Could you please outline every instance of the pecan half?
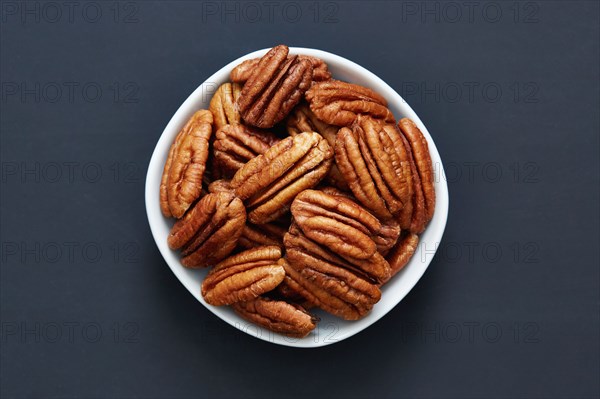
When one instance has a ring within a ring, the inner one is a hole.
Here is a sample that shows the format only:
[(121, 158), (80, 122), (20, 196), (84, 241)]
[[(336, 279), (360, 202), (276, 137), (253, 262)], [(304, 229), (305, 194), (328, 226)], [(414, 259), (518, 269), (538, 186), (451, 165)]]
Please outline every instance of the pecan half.
[(262, 154), (280, 140), (275, 135), (269, 132), (247, 127), (239, 124), (237, 125), (226, 125), (217, 131), (214, 146), (213, 158), (214, 168), (219, 177), (230, 179), (243, 165), (256, 156)]
[(251, 125), (262, 128), (269, 128), (284, 119), (296, 104), (300, 101), (312, 82), (312, 65), (310, 61), (293, 56), (288, 57), (288, 47), (281, 45), (271, 49), (266, 55), (261, 58), (256, 68), (253, 69), (251, 75), (244, 85), (240, 96), (237, 102), (237, 106), (244, 121)]
[(230, 73), (230, 81), (238, 83), (245, 83), (250, 77), (253, 71), (258, 65), (260, 61), (260, 57), (246, 60), (234, 67)]
[(409, 233), (402, 236), (397, 244), (390, 252), (386, 258), (390, 265), (392, 270), (391, 276), (381, 283), (384, 284), (401, 270), (402, 270), (416, 251), (419, 241), (419, 236), (413, 233)]
[(396, 244), (400, 235), (401, 230), (399, 224), (396, 220), (392, 219), (386, 219), (381, 222), (381, 228), (376, 235), (372, 237), (372, 238), (376, 245), (379, 253), (385, 256)]
[(260, 225), (255, 225), (251, 223), (247, 223), (244, 227), (238, 243), (239, 247), (247, 249), (267, 245), (274, 245), (283, 248), (283, 238), (287, 230), (287, 229), (274, 223), (268, 223)]
[(316, 306), (305, 298), (302, 294), (303, 288), (296, 283), (287, 275), (284, 278), (284, 279), (280, 285), (275, 290), (278, 295), (286, 300), (300, 305), (306, 309), (314, 308)]
[(207, 303), (217, 306), (252, 300), (262, 294), (272, 290), (280, 284), (285, 275), (284, 267), (277, 263), (281, 258), (281, 249), (276, 246), (263, 246), (244, 251), (230, 257), (216, 265), (208, 274), (202, 284), (202, 294)]
[(332, 162), (333, 151), (327, 142), (318, 133), (303, 133), (296, 136), (286, 138), (273, 146), (263, 154), (254, 158), (244, 165), (234, 176), (231, 181), (231, 187), (235, 190), (235, 194), (244, 201), (249, 212), (248, 219), (255, 224), (263, 224), (274, 220), (288, 211), (290, 205), (297, 194), (305, 189), (313, 187), (323, 179), (330, 169)]
[(201, 196), (202, 188), (202, 183), (208, 157), (209, 142), (212, 132), (213, 117), (210, 111), (200, 110), (195, 113), (178, 134), (170, 148), (164, 168), (160, 186), (160, 200), (161, 210), (164, 216), (180, 218), (195, 200)]
[[(328, 124), (318, 119), (310, 109), (307, 103), (303, 102), (296, 106), (286, 119), (286, 128), (291, 137), (304, 132), (317, 132), (326, 139), (332, 148), (334, 148), (337, 134), (339, 127)], [(334, 162), (325, 180), (330, 184), (342, 190), (349, 190), (348, 185)]]
[(345, 82), (334, 80), (314, 84), (306, 93), (306, 98), (310, 105), (311, 109), (319, 119), (331, 125), (344, 126), (350, 126), (359, 114), (366, 114), (378, 119), (391, 123), (395, 122), (394, 116), (387, 107), (387, 101), (380, 95), (372, 90), (362, 86)]
[[(337, 164), (357, 200), (379, 217), (385, 219), (398, 215), (403, 208), (411, 206), (413, 191), (410, 166), (401, 135), (393, 124), (386, 124), (367, 116), (359, 116), (351, 129), (343, 128), (338, 132), (335, 150), (335, 155)], [(405, 228), (400, 220), (401, 227)]]
[[(373, 239), (381, 234), (382, 226), (378, 219), (357, 203), (345, 197), (329, 195), (321, 191), (311, 190), (305, 190), (296, 197), (292, 204), (291, 209), (294, 220), (305, 236), (342, 257), (363, 273), (377, 280), (384, 280), (390, 273), (389, 267), (377, 250), (377, 245)], [(381, 240), (385, 242), (387, 237), (382, 236)], [(386, 235), (390, 232), (386, 230)]]
[(241, 117), (238, 111), (236, 110), (235, 105), (241, 93), (241, 85), (237, 83), (223, 83), (217, 90), (210, 101), (209, 108), (213, 115), (215, 124), (215, 129), (217, 130), (228, 124), (237, 124), (241, 123)]
[(412, 182), (413, 184), (413, 196), (410, 206), (403, 208), (399, 217), (401, 224), (412, 233), (419, 234), (424, 231), (427, 222), (424, 195), (423, 189), (411, 148), (407, 140), (404, 136), (402, 137), (410, 165)]
[(307, 336), (316, 326), (319, 319), (306, 311), (303, 307), (283, 301), (272, 300), (267, 298), (259, 297), (251, 301), (245, 302), (240, 302), (233, 305), (234, 310), (241, 316), (247, 320), (252, 322), (259, 326), (264, 327), (272, 331), (291, 337), (302, 338)]
[(233, 193), (233, 189), (231, 187), (230, 180), (224, 179), (220, 179), (214, 181), (208, 185), (208, 192), (211, 193), (217, 193), (222, 192), (229, 193)]
[(168, 240), (168, 244), (171, 249), (182, 249), (182, 257), (181, 261), (184, 266), (193, 268), (209, 266), (222, 260), (234, 249), (241, 234), (246, 218), (246, 213), (242, 201), (231, 193), (210, 193), (204, 197), (178, 221), (172, 227)]
[[(385, 256), (396, 243), (400, 234), (400, 227), (397, 221), (393, 219), (387, 219), (380, 221), (381, 227), (377, 234), (370, 236), (376, 244), (379, 252)], [(319, 190), (325, 193), (334, 196), (345, 198), (356, 203), (356, 199), (349, 193), (340, 190), (334, 187), (324, 187)]]
[(284, 242), (286, 249), (286, 260), (283, 264), (286, 274), (296, 290), (309, 301), (324, 310), (347, 320), (355, 320), (365, 316), (380, 299), (381, 293), (378, 287), (362, 276), (342, 266), (345, 262), (327, 251), (306, 237), (298, 227), (292, 226), (284, 238)]
[(418, 174), (420, 184), (424, 199), (424, 222), (416, 227), (415, 231), (419, 233), (423, 231), (425, 226), (432, 218), (434, 213), (436, 196), (435, 195), (434, 181), (432, 160), (429, 151), (427, 141), (420, 130), (413, 121), (407, 118), (403, 118), (398, 122), (398, 126), (410, 145)]
[[(260, 61), (260, 58), (255, 58), (244, 61), (233, 69), (230, 74), (230, 78), (232, 82), (243, 83), (249, 79), (253, 71), (258, 65)], [(331, 78), (331, 73), (329, 72), (327, 64), (321, 59), (316, 57), (304, 55), (297, 55), (298, 59), (302, 60), (303, 59), (309, 60), (313, 67), (312, 80), (316, 82), (330, 80)]]

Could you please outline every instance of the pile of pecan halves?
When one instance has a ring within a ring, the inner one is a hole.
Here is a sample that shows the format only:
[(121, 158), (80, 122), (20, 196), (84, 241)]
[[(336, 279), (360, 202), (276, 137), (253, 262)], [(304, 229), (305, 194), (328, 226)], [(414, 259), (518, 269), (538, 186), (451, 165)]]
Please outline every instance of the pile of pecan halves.
[(315, 57), (289, 54), (288, 46), (278, 45), (261, 58), (244, 61), (230, 72), (230, 82), (222, 84), (213, 96), (208, 110), (198, 110), (177, 135), (169, 151), (160, 187), (160, 202), (163, 215), (177, 219), (168, 238), (169, 248), (181, 251), (183, 265), (190, 268), (212, 267), (200, 288), (205, 301), (213, 306), (230, 305), (244, 318), (258, 325), (291, 337), (304, 337), (314, 329), (319, 319), (307, 311), (316, 307), (346, 320), (356, 320), (365, 316), (381, 298), (380, 287), (405, 266), (417, 248), (419, 236), (433, 216), (435, 204), (432, 164), (426, 140), (415, 124), (406, 118), (397, 122), (382, 96), (368, 88), (332, 79), (326, 63)]

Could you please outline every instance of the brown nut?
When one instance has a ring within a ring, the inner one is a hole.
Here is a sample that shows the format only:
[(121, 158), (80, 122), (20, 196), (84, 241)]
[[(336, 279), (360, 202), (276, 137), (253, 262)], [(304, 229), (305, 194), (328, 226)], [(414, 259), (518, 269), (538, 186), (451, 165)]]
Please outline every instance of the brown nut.
[(213, 156), (214, 168), (219, 176), (223, 178), (231, 178), (235, 173), (239, 169), (251, 159), (263, 153), (280, 140), (272, 133), (248, 127), (239, 124), (237, 125), (225, 125), (216, 132), (216, 138), (213, 148), (214, 149)]
[(416, 228), (417, 232), (422, 232), (425, 226), (432, 218), (434, 213), (436, 200), (434, 184), (433, 167), (431, 158), (428, 147), (427, 141), (420, 130), (413, 121), (407, 118), (403, 118), (398, 122), (398, 126), (410, 145), (418, 174), (424, 199), (424, 207), (425, 209), (424, 222), (420, 228)]
[(242, 233), (238, 242), (238, 246), (242, 248), (248, 249), (260, 246), (269, 245), (274, 245), (283, 248), (283, 238), (287, 230), (287, 229), (274, 223), (268, 223), (260, 225), (255, 225), (247, 222), (243, 229)]
[(289, 137), (279, 142), (264, 153), (251, 160), (240, 169), (231, 180), (231, 187), (235, 190), (235, 194), (242, 199), (247, 207), (249, 221), (255, 224), (263, 224), (274, 220), (287, 212), (295, 196), (305, 189), (313, 187), (323, 179), (330, 169), (332, 162), (333, 151), (327, 142), (318, 133), (303, 133), (293, 137)]
[(413, 189), (413, 196), (410, 206), (403, 208), (398, 218), (405, 229), (406, 229), (412, 233), (419, 234), (424, 231), (427, 222), (424, 195), (420, 178), (410, 145), (403, 134), (402, 139), (410, 163), (411, 177)]
[(295, 222), (306, 237), (350, 263), (346, 267), (354, 269), (379, 282), (390, 275), (390, 267), (377, 250), (377, 246), (372, 237), (379, 234), (382, 227), (380, 222), (364, 208), (347, 198), (325, 194), (321, 191), (311, 190), (305, 190), (298, 195), (292, 204), (291, 210)]
[(327, 140), (332, 147), (335, 143), (336, 137), (339, 127), (325, 123), (317, 118), (315, 114), (311, 111), (309, 106), (305, 101), (296, 106), (286, 119), (285, 123), (288, 134), (294, 136), (303, 132), (317, 132)]
[(209, 142), (212, 132), (213, 117), (210, 111), (200, 110), (195, 113), (178, 134), (170, 148), (164, 168), (160, 186), (160, 200), (161, 210), (164, 216), (180, 218), (195, 200), (201, 196), (203, 178), (208, 157)]
[[(335, 154), (337, 165), (344, 176), (357, 200), (380, 218), (385, 219), (398, 215), (404, 207), (411, 207), (413, 191), (410, 164), (400, 133), (393, 124), (385, 124), (367, 116), (359, 116), (351, 129), (343, 128), (338, 132), (335, 150)], [(401, 228), (408, 228), (404, 224), (400, 221)], [(407, 223), (410, 224), (410, 212)]]
[[(260, 61), (260, 58), (255, 58), (244, 61), (233, 69), (230, 74), (230, 78), (232, 82), (243, 83), (249, 79), (253, 71), (258, 65)], [(304, 55), (297, 55), (298, 59), (302, 60), (303, 59), (310, 61), (313, 67), (312, 80), (316, 82), (320, 81), (331, 80), (331, 73), (329, 72), (327, 64), (322, 60), (316, 57)]]
[(382, 282), (381, 285), (385, 284), (388, 281), (401, 270), (404, 268), (416, 251), (419, 241), (419, 236), (413, 233), (403, 234), (396, 245), (390, 252), (386, 258), (390, 265), (392, 270), (390, 277)]
[(364, 114), (369, 115), (374, 118), (383, 120), (390, 123), (395, 123), (394, 116), (387, 107), (387, 102), (382, 96), (370, 89), (358, 85), (334, 80), (314, 84), (306, 93), (306, 98), (310, 105), (311, 109), (318, 118), (328, 124), (339, 126), (350, 126), (359, 114)]
[(240, 236), (246, 219), (246, 213), (242, 201), (231, 193), (210, 193), (204, 197), (178, 221), (174, 225), (168, 238), (168, 244), (171, 249), (182, 249), (182, 257), (181, 261), (184, 266), (194, 268), (210, 266), (220, 261), (230, 254), (235, 247)]
[(215, 130), (219, 130), (226, 125), (232, 125), (241, 123), (241, 117), (238, 111), (236, 110), (235, 105), (241, 93), (241, 85), (237, 83), (224, 83), (217, 89), (210, 102), (209, 109), (212, 113), (214, 118)]
[(293, 56), (288, 57), (288, 46), (281, 45), (271, 49), (260, 61), (243, 87), (241, 94), (237, 102), (237, 107), (245, 123), (261, 128), (269, 128), (284, 119), (296, 104), (300, 101), (312, 82), (312, 65), (310, 61)]
[(251, 322), (275, 332), (291, 337), (302, 338), (307, 336), (316, 326), (319, 319), (306, 311), (303, 307), (283, 301), (273, 300), (263, 297), (259, 297), (255, 299), (247, 302), (240, 302), (233, 305), (234, 310), (242, 317)]
[(285, 275), (284, 267), (277, 263), (281, 258), (281, 249), (276, 246), (265, 246), (254, 248), (229, 257), (215, 266), (208, 274), (202, 284), (202, 294), (207, 303), (216, 306), (227, 305), (238, 302), (249, 301), (264, 293), (272, 290), (281, 283)]
[(287, 262), (283, 263), (289, 282), (304, 298), (324, 310), (347, 320), (355, 320), (365, 316), (380, 299), (381, 293), (378, 287), (367, 279), (342, 265), (348, 264), (340, 258), (326, 250), (307, 238), (300, 229), (292, 225), (289, 232), (285, 235), (286, 257)]
[(233, 189), (231, 187), (230, 180), (224, 179), (220, 179), (214, 181), (208, 185), (208, 192), (211, 193), (217, 193), (222, 192), (229, 193), (233, 193)]
[(260, 57), (246, 60), (234, 67), (230, 73), (230, 81), (238, 83), (245, 83), (250, 77), (253, 71), (258, 65), (260, 61)]
[(296, 283), (295, 283), (287, 274), (281, 284), (277, 287), (275, 291), (278, 295), (280, 297), (289, 302), (294, 303), (300, 305), (305, 309), (311, 309), (317, 306), (316, 305), (307, 300), (302, 294), (303, 288)]
[[(326, 139), (332, 148), (334, 148), (337, 134), (339, 127), (327, 124), (316, 117), (306, 102), (298, 104), (286, 119), (286, 128), (289, 135), (294, 136), (303, 132), (317, 132)], [(325, 180), (329, 184), (343, 190), (349, 190), (348, 184), (334, 162), (330, 171)]]
[[(400, 227), (397, 221), (393, 219), (387, 219), (380, 221), (381, 227), (377, 234), (370, 236), (377, 245), (377, 249), (384, 257), (396, 243), (400, 234)], [(333, 187), (324, 187), (320, 189), (323, 193), (339, 197), (343, 197), (355, 203), (357, 202), (351, 193), (345, 192)]]

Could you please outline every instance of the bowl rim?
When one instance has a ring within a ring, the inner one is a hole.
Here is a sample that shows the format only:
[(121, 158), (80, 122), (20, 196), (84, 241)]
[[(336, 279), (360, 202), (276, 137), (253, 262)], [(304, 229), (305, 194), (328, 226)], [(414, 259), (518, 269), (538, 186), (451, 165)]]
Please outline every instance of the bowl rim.
[[(164, 260), (178, 279), (196, 299), (215, 315), (235, 328), (261, 340), (290, 347), (311, 348), (329, 345), (349, 338), (371, 326), (396, 307), (414, 287), (424, 274), (438, 249), (446, 226), (449, 205), (448, 190), (441, 157), (429, 132), (418, 116), (405, 100), (390, 86), (372, 72), (350, 60), (329, 52), (312, 48), (290, 47), (290, 54), (299, 54), (310, 55), (323, 59), (332, 69), (343, 68), (369, 82), (369, 86), (387, 99), (390, 108), (398, 108), (400, 114), (413, 120), (421, 130), (427, 141), (434, 169), (436, 200), (434, 216), (421, 236), (417, 250), (407, 265), (389, 282), (382, 289), (382, 299), (366, 317), (360, 320), (349, 322), (337, 319), (326, 326), (332, 325), (335, 333), (339, 332), (339, 324), (345, 328), (340, 338), (334, 339), (319, 339), (311, 339), (312, 334), (302, 339), (289, 338), (276, 333), (265, 331), (240, 317), (227, 307), (217, 307), (207, 304), (202, 297), (199, 286), (195, 280), (198, 275), (205, 274), (207, 270), (191, 270), (182, 266), (175, 252), (168, 248), (166, 236), (162, 233), (166, 219), (160, 211), (158, 190), (166, 156), (173, 139), (188, 118), (198, 109), (198, 102), (203, 103), (207, 109), (210, 98), (218, 86), (228, 80), (231, 69), (243, 61), (264, 55), (270, 48), (253, 51), (230, 62), (212, 75), (196, 88), (179, 107), (171, 118), (161, 134), (152, 155), (148, 168), (145, 185), (145, 202), (147, 217), (154, 240)], [(392, 299), (391, 295), (392, 286), (399, 290)], [(433, 249), (422, 248), (428, 243), (433, 244)], [(384, 307), (383, 299), (387, 292), (388, 297)], [(417, 253), (421, 259), (417, 262)]]

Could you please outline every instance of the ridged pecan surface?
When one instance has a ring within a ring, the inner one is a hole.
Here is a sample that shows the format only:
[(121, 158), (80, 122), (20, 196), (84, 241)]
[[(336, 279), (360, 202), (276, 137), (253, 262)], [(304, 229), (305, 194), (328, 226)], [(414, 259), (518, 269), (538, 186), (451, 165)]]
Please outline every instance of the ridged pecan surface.
[[(364, 208), (348, 198), (331, 195), (315, 190), (305, 190), (296, 197), (291, 208), (295, 223), (302, 231), (306, 237), (343, 258), (359, 271), (374, 279), (379, 281), (388, 277), (390, 273), (389, 266), (378, 251), (377, 245), (373, 238), (379, 236), (382, 232), (382, 225), (379, 220)], [(394, 239), (390, 246), (396, 243)], [(384, 234), (390, 234), (386, 230)], [(382, 239), (386, 239), (385, 235)]]
[(311, 109), (319, 119), (329, 124), (340, 126), (350, 126), (355, 120), (358, 115), (365, 114), (377, 119), (381, 119), (386, 122), (393, 123), (395, 122), (394, 116), (387, 107), (387, 101), (380, 95), (372, 90), (362, 86), (341, 81), (335, 80), (315, 83), (306, 93), (306, 98), (310, 105)]
[(305, 337), (313, 330), (314, 330), (319, 319), (306, 311), (303, 307), (283, 301), (274, 300), (262, 297), (259, 297), (255, 299), (247, 302), (240, 302), (233, 305), (234, 310), (241, 316), (259, 326), (264, 327), (270, 330), (290, 337), (301, 338)]
[(241, 117), (238, 111), (236, 110), (235, 105), (241, 93), (241, 85), (237, 83), (229, 83), (229, 82), (221, 85), (214, 94), (210, 102), (209, 109), (212, 113), (214, 118), (215, 130), (221, 129), (224, 126), (229, 124), (233, 125), (241, 123)]
[(283, 248), (283, 238), (287, 230), (287, 229), (275, 223), (267, 223), (260, 225), (255, 225), (251, 223), (247, 223), (244, 227), (238, 243), (239, 247), (247, 249), (267, 245), (275, 245)]
[(416, 251), (419, 241), (419, 236), (413, 233), (407, 233), (402, 236), (394, 248), (389, 253), (386, 258), (392, 270), (390, 277), (384, 280), (382, 284), (386, 283), (392, 277), (404, 268)]
[(168, 238), (168, 244), (171, 249), (181, 249), (183, 257), (181, 261), (184, 266), (193, 268), (210, 266), (220, 261), (230, 254), (236, 245), (246, 220), (246, 213), (242, 202), (231, 193), (210, 193), (204, 197), (178, 221), (174, 225)]
[[(286, 119), (286, 128), (288, 133), (292, 136), (305, 132), (317, 132), (326, 139), (332, 148), (334, 148), (337, 134), (339, 127), (328, 124), (318, 119), (314, 113), (310, 109), (307, 103), (303, 102), (296, 106)], [(325, 180), (329, 184), (343, 190), (349, 190), (348, 185), (343, 176), (340, 172), (336, 164), (333, 164)]]
[(286, 249), (286, 263), (284, 263), (286, 274), (294, 288), (307, 300), (324, 310), (347, 320), (355, 320), (365, 316), (380, 299), (381, 293), (378, 287), (368, 279), (348, 268), (348, 263), (342, 259), (306, 237), (299, 228), (292, 225), (289, 232), (284, 236), (284, 242)]
[(236, 195), (243, 200), (248, 210), (248, 218), (252, 223), (261, 224), (273, 221), (289, 210), (290, 205), (296, 195), (305, 189), (313, 187), (323, 179), (331, 167), (333, 151), (325, 139), (316, 133), (303, 133), (296, 136), (287, 138), (279, 142), (264, 153), (252, 159), (240, 169), (231, 180), (231, 186), (234, 190)]
[(280, 284), (284, 277), (285, 273), (283, 266), (277, 262), (281, 259), (281, 249), (276, 246), (263, 246), (247, 250), (230, 257), (216, 265), (205, 278), (202, 284), (202, 294), (207, 303), (217, 306), (252, 300), (262, 294), (272, 290)]
[[(249, 79), (253, 71), (258, 65), (260, 61), (260, 58), (255, 58), (244, 61), (233, 69), (230, 74), (230, 78), (232, 82), (243, 83)], [(329, 72), (327, 64), (319, 58), (311, 56), (301, 55), (296, 56), (301, 60), (304, 59), (309, 60), (313, 67), (312, 80), (316, 82), (330, 80), (331, 78), (331, 73)]]
[(312, 82), (313, 67), (310, 61), (293, 56), (288, 57), (288, 47), (281, 45), (272, 49), (262, 57), (243, 87), (237, 102), (237, 107), (243, 119), (247, 124), (261, 128), (269, 128), (284, 119), (296, 104), (300, 101)]
[(249, 127), (239, 124), (237, 125), (225, 125), (216, 132), (216, 137), (213, 148), (213, 162), (218, 175), (222, 178), (226, 178), (231, 179), (238, 170), (251, 159), (263, 153), (280, 140), (274, 134), (270, 132)]
[(209, 152), (209, 141), (211, 137), (213, 118), (211, 112), (206, 110), (198, 110), (190, 119), (176, 137), (170, 148), (163, 172), (160, 188), (160, 200), (161, 210), (164, 216), (169, 217), (181, 218), (193, 202), (201, 196), (203, 179)]
[[(348, 182), (354, 196), (377, 216), (384, 219), (400, 215), (401, 211), (406, 207), (405, 212), (412, 206), (412, 197), (413, 193), (412, 176), (409, 159), (401, 134), (393, 124), (386, 124), (367, 116), (359, 116), (351, 128), (343, 128), (338, 132), (335, 150), (335, 155), (338, 167)], [(408, 227), (403, 224), (400, 217), (400, 226), (404, 228)], [(408, 225), (412, 213), (408, 212)]]
[(420, 130), (413, 121), (407, 118), (403, 118), (398, 122), (398, 126), (409, 144), (412, 154), (416, 173), (413, 172), (417, 184), (415, 184), (415, 192), (418, 197), (416, 203), (412, 222), (411, 231), (416, 233), (420, 233), (424, 230), (427, 223), (432, 219), (435, 208), (435, 204), (436, 198), (434, 184), (433, 167), (428, 147), (427, 141)]

